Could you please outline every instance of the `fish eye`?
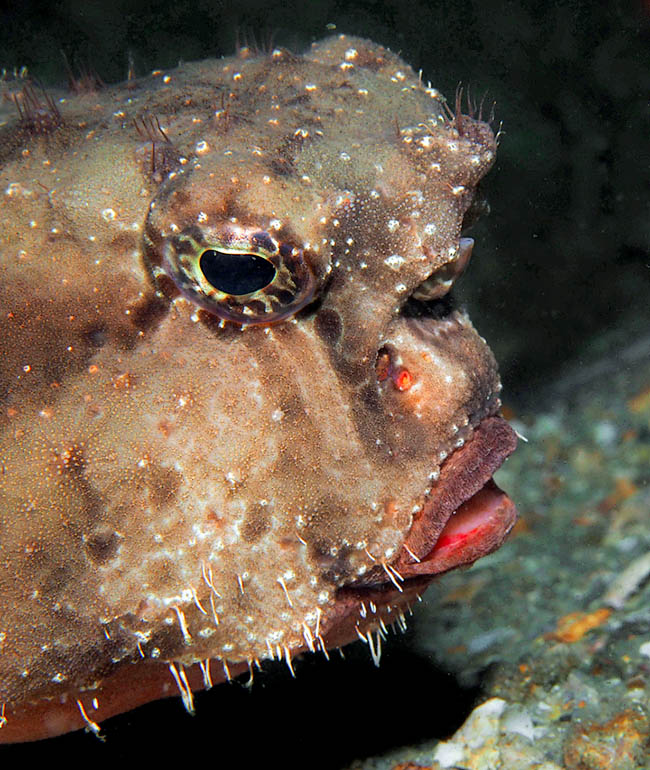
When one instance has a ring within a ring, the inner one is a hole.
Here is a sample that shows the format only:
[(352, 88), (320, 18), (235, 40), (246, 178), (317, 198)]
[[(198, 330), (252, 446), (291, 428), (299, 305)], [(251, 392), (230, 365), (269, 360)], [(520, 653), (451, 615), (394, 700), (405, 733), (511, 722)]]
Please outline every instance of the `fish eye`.
[(222, 293), (237, 296), (251, 294), (263, 289), (274, 281), (276, 274), (276, 270), (270, 261), (262, 256), (248, 253), (240, 254), (234, 254), (214, 249), (205, 249), (199, 259), (200, 269), (208, 283)]
[(195, 226), (167, 236), (161, 244), (148, 243), (147, 262), (160, 292), (172, 298), (168, 284), (160, 278), (166, 275), (184, 296), (217, 317), (243, 325), (270, 324), (284, 320), (297, 312), (314, 298), (318, 283), (309, 256), (304, 249), (286, 241), (279, 241), (267, 231), (225, 224), (220, 228), (202, 229)]

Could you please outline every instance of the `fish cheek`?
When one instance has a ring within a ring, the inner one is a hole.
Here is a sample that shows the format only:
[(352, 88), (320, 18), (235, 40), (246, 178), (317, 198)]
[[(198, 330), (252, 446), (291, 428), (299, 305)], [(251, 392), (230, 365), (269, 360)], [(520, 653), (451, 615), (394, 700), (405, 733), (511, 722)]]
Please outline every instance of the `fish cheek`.
[(104, 565), (116, 557), (118, 552), (121, 537), (113, 528), (106, 524), (99, 524), (92, 528), (84, 538), (84, 543), (89, 559), (94, 563), (98, 565)]
[(340, 314), (334, 308), (326, 308), (317, 314), (315, 321), (315, 328), (320, 337), (327, 345), (332, 346), (337, 344), (343, 331), (343, 322)]
[(304, 516), (305, 525), (300, 532), (301, 538), (307, 543), (311, 559), (323, 582), (339, 586), (351, 573), (348, 557), (351, 552), (351, 547), (342, 544), (341, 533), (350, 529), (349, 521), (351, 514), (350, 508), (342, 500), (338, 500), (334, 494), (314, 502)]
[(134, 489), (145, 491), (153, 511), (160, 511), (165, 507), (172, 506), (183, 481), (183, 475), (179, 472), (172, 468), (165, 467), (150, 461), (145, 466), (134, 481)]
[[(2, 581), (2, 589), (5, 599), (3, 606), (3, 626), (7, 631), (0, 677), (3, 691), (10, 702), (23, 700), (26, 690), (31, 695), (41, 692), (51, 693), (87, 671), (89, 650), (97, 647), (97, 654), (90, 659), (96, 661), (107, 660), (107, 655), (98, 649), (107, 643), (94, 617), (103, 614), (103, 607), (97, 599), (97, 586), (84, 549), (75, 533), (65, 530), (52, 539), (48, 529), (35, 523), (30, 529), (25, 528), (9, 543), (3, 541), (2, 561), (10, 572), (8, 582)], [(48, 518), (35, 509), (33, 519), (42, 522)], [(30, 628), (30, 633), (16, 633), (20, 628)]]
[(241, 532), (243, 540), (247, 543), (254, 543), (258, 541), (271, 530), (271, 522), (270, 515), (266, 507), (261, 505), (255, 505), (247, 510), (246, 517)]

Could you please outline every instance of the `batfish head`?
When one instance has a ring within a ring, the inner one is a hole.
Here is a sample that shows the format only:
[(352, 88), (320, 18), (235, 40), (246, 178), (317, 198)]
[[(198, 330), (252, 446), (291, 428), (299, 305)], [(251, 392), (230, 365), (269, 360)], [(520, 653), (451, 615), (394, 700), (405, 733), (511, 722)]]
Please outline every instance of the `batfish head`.
[[(137, 92), (115, 89), (102, 97), (91, 128), (61, 127), (58, 143), (33, 139), (28, 155), (5, 161), (3, 231), (11, 233), (2, 253), (6, 420), (2, 441), (0, 700), (10, 707), (4, 735), (13, 741), (72, 729), (166, 693), (174, 675), (188, 703), (194, 682), (184, 674), (197, 661), (216, 660), (227, 674), (260, 660), (342, 645), (394, 620), (436, 574), (472, 561), (498, 547), (513, 524), (516, 510), (490, 477), (515, 446), (514, 434), (498, 414), (500, 384), (493, 354), (448, 292), (468, 262), (473, 242), (462, 234), (478, 182), (494, 162), (497, 141), (488, 123), (454, 112), (397, 57), (374, 44), (341, 36), (316, 45), (302, 58), (277, 50), (269, 56), (185, 65), (162, 82), (143, 82)], [(157, 117), (137, 124), (148, 139), (138, 144), (128, 132), (145, 108)], [(205, 685), (216, 676), (202, 666)]]

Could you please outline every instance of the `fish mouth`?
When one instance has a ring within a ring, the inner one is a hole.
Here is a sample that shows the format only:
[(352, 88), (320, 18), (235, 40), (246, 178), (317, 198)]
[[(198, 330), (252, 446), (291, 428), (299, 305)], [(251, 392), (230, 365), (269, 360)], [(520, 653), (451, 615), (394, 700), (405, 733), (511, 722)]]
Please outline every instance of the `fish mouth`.
[(517, 446), (516, 432), (499, 415), (483, 418), (475, 429), (471, 440), (452, 453), (442, 465), (439, 478), (419, 511), (415, 513), (411, 527), (399, 552), (391, 563), (375, 568), (361, 579), (338, 589), (336, 610), (324, 635), (328, 646), (343, 644), (359, 632), (360, 619), (357, 607), (370, 608), (375, 619), (397, 620), (399, 611), (417, 599), (435, 576), (461, 566), (466, 566), (499, 548), (516, 522), (517, 510), (510, 497), (496, 485), (492, 476)]
[(475, 429), (471, 439), (451, 454), (441, 467), (439, 478), (421, 509), (416, 514), (402, 549), (391, 568), (405, 580), (424, 576), (431, 577), (459, 566), (468, 565), (499, 547), (514, 525), (517, 515), (514, 503), (494, 482), (493, 475), (516, 447), (517, 439), (514, 431), (502, 417), (492, 416), (483, 419)]
[[(493, 475), (517, 446), (516, 433), (498, 413), (500, 402), (497, 395), (500, 386), (493, 356), (487, 351), (490, 361), (486, 363), (484, 350), (476, 360), (481, 362), (484, 385), (472, 394), (473, 406), (467, 410), (476, 417), (469, 420), (475, 426), (467, 440), (461, 440), (441, 465), (435, 482), (420, 509), (415, 512), (411, 526), (397, 555), (389, 564), (374, 568), (353, 584), (347, 584), (341, 591), (372, 588), (392, 589), (403, 588), (410, 581), (430, 580), (433, 576), (473, 562), (497, 549), (513, 527), (517, 517), (515, 505), (493, 480)], [(458, 306), (451, 288), (468, 265), (474, 244), (471, 238), (461, 237), (456, 262), (432, 275), (413, 291), (400, 310), (400, 318), (415, 338), (435, 350), (441, 350), (441, 340), (457, 331), (466, 331), (468, 319)], [(393, 357), (399, 360), (399, 348), (393, 353), (389, 344), (379, 350), (376, 369), (379, 382), (401, 372), (392, 362)], [(462, 364), (465, 369), (478, 365), (468, 355)], [(470, 343), (466, 341), (461, 347), (467, 348)], [(455, 344), (456, 336), (449, 339)]]

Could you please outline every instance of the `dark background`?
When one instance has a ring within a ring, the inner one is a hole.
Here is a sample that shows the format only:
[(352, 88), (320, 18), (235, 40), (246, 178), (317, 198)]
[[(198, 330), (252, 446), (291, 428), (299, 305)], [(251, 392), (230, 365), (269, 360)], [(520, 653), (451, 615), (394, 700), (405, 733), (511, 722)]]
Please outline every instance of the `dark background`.
[[(459, 290), (472, 318), (501, 361), (506, 401), (515, 407), (528, 404), (569, 365), (587, 367), (603, 348), (616, 368), (618, 352), (650, 336), (650, 2), (493, 2), (489, 0), (393, 0), (352, 2), (176, 0), (137, 0), (44, 2), (0, 3), (0, 67), (28, 66), (30, 73), (45, 84), (66, 83), (64, 51), (73, 70), (91, 70), (107, 83), (125, 79), (130, 54), (138, 76), (188, 60), (233, 54), (238, 39), (265, 45), (268, 39), (297, 51), (333, 31), (366, 36), (397, 51), (449, 98), (460, 81), (496, 102), (496, 115), (504, 130), (497, 163), (484, 185), (493, 213), (474, 227), (475, 255)], [(180, 701), (153, 705), (107, 723), (107, 744), (83, 733), (17, 749), (0, 749), (0, 759), (76, 756), (83, 760), (106, 756), (154, 763), (183, 756), (188, 763), (208, 758), (218, 767), (255, 767), (277, 762), (282, 767), (337, 768), (350, 759), (421, 738), (447, 735), (463, 721), (477, 692), (461, 692), (452, 677), (408, 653), (408, 646), (393, 646), (377, 674), (363, 649), (350, 651), (344, 664), (299, 663), (296, 683), (284, 672), (260, 678), (250, 694), (235, 684), (199, 698), (199, 716), (185, 717)], [(599, 347), (599, 339), (615, 333), (618, 347)]]

